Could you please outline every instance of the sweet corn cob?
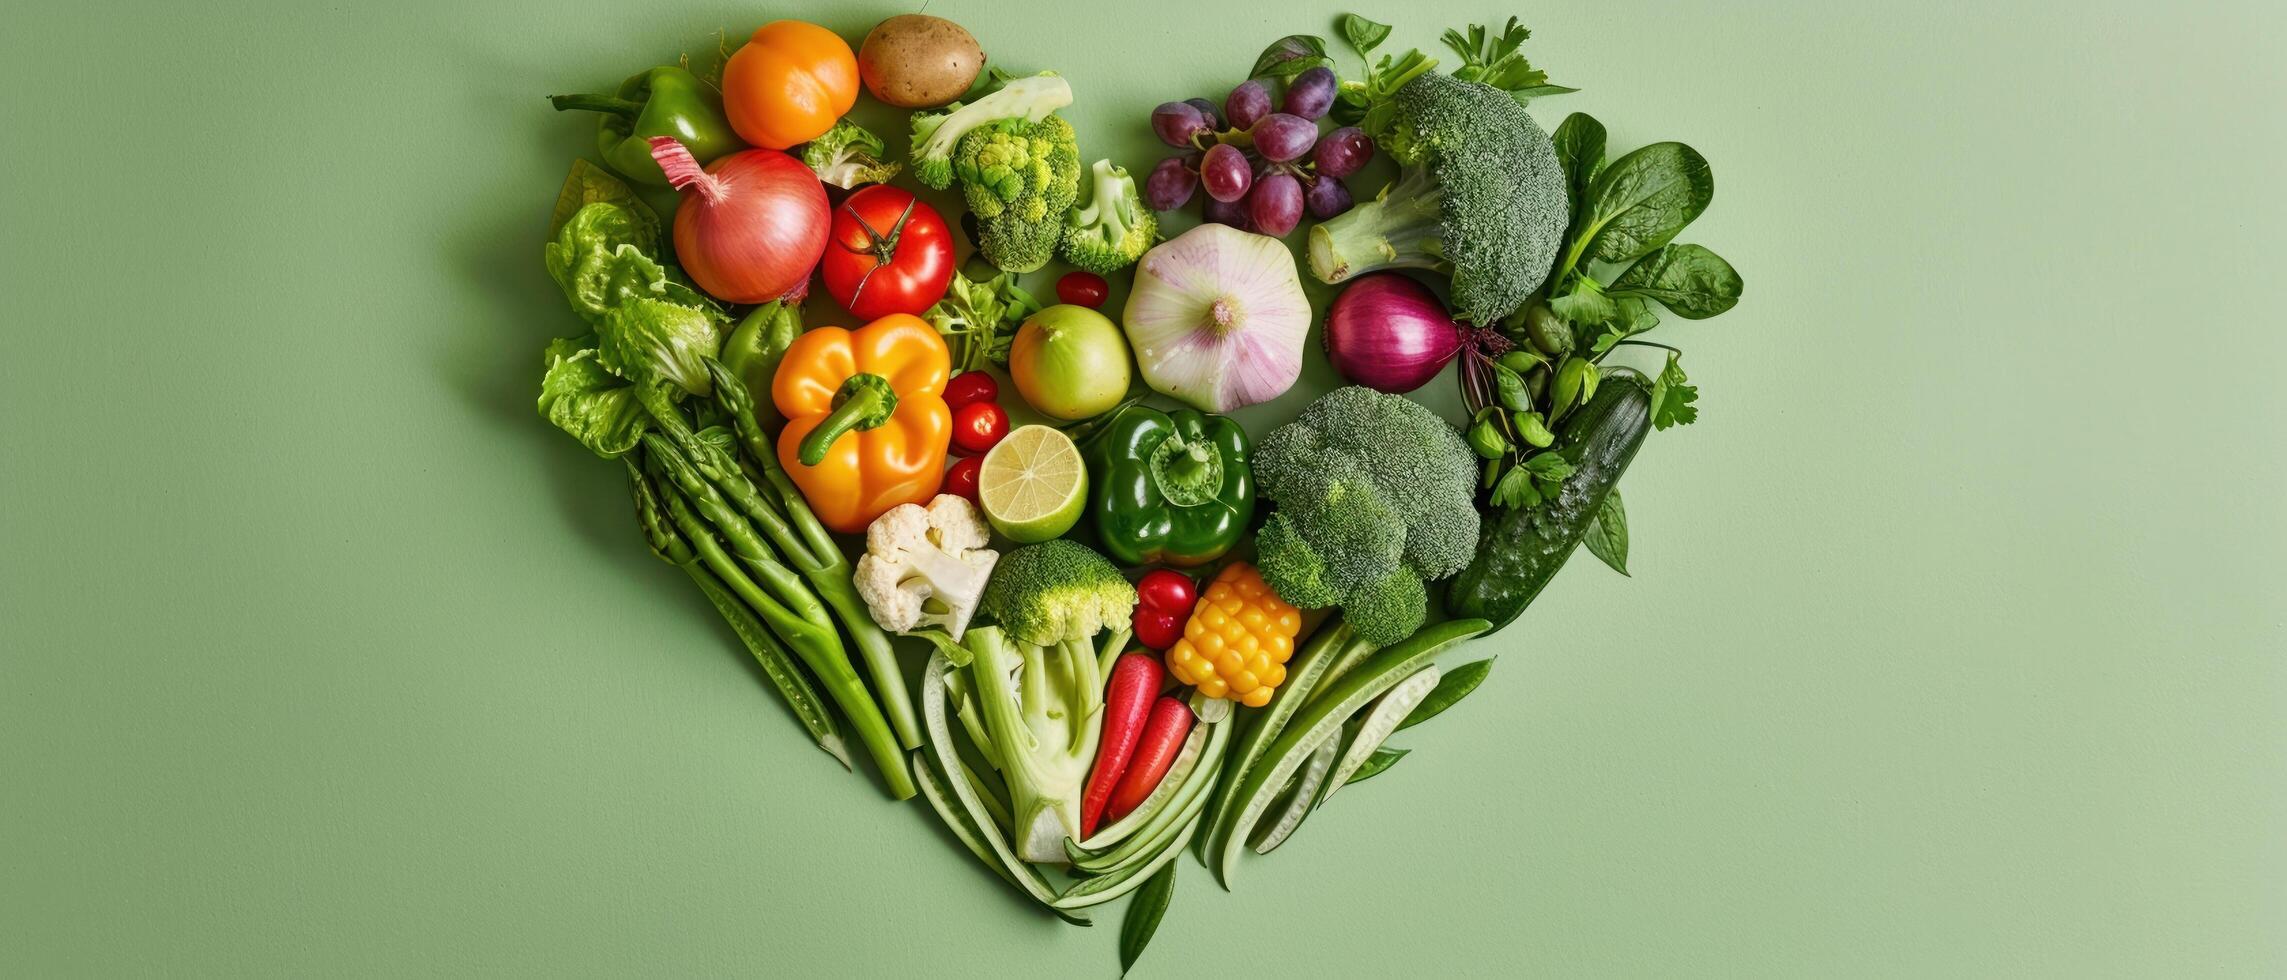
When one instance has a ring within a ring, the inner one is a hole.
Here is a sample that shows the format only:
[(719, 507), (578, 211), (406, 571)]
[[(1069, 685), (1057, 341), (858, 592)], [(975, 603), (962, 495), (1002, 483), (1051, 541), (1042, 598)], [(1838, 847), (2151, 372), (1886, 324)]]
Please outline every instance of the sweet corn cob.
[(1280, 598), (1263, 580), (1253, 564), (1234, 562), (1217, 575), (1195, 608), (1181, 638), (1167, 651), (1167, 666), (1178, 680), (1194, 686), (1206, 697), (1233, 700), (1252, 708), (1266, 705), (1283, 679), (1300, 625), (1300, 611)]

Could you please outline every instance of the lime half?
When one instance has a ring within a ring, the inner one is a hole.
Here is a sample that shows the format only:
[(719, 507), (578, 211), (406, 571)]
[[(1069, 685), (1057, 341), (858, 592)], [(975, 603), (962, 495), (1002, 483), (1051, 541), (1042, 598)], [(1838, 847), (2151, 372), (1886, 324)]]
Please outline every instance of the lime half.
[(1047, 425), (1027, 425), (1010, 432), (984, 456), (979, 475), (979, 502), (989, 522), (1001, 534), (1018, 543), (1037, 543), (1057, 538), (1073, 528), (1082, 514), (1087, 490), (1087, 473), (1074, 443), (1061, 432)]

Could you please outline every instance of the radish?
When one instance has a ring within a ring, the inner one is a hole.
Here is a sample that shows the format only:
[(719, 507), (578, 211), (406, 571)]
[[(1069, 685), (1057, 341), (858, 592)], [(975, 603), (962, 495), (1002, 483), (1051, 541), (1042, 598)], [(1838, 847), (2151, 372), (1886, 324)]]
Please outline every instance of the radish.
[(1104, 697), (1104, 719), (1097, 757), (1083, 796), (1081, 819), (1082, 839), (1092, 837), (1122, 775), (1127, 771), (1145, 727), (1146, 716), (1163, 681), (1164, 671), (1157, 657), (1139, 653), (1130, 653), (1120, 656), (1111, 670)]

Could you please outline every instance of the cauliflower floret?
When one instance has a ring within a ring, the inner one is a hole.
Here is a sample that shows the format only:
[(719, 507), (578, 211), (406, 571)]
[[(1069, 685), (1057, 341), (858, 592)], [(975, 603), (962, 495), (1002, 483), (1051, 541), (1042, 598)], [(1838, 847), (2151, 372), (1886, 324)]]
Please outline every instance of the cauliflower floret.
[(941, 493), (925, 507), (911, 503), (894, 507), (877, 518), (867, 529), (867, 552), (855, 563), (854, 584), (876, 623), (886, 630), (903, 633), (930, 626), (942, 627), (955, 641), (963, 636), (999, 556), (987, 547), (990, 531), (983, 517), (966, 498)]

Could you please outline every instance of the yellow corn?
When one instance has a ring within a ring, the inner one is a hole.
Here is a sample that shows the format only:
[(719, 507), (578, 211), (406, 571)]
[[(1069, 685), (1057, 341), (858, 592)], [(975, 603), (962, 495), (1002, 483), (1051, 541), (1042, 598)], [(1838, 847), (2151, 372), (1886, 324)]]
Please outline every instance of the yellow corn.
[(1175, 677), (1208, 697), (1233, 700), (1251, 707), (1263, 707), (1283, 680), (1301, 623), (1299, 610), (1282, 600), (1263, 580), (1254, 565), (1236, 561), (1224, 569), (1209, 586), (1184, 628), (1184, 635), (1167, 651), (1167, 665)]

